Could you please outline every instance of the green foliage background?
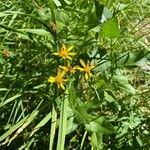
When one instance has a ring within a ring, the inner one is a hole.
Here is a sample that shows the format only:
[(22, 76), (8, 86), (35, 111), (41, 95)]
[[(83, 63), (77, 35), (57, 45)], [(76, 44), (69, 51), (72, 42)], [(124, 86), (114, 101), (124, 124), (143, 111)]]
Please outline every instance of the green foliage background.
[[(22, 1), (16, 0), (1, 0), (0, 3), (0, 145), (1, 149), (51, 149), (63, 149), (61, 144), (65, 140), (64, 149), (130, 149), (148, 150), (150, 145), (149, 134), (150, 128), (149, 124), (150, 104), (149, 99), (150, 95), (149, 86), (150, 69), (149, 26), (149, 13), (150, 5), (149, 1), (117, 0), (73, 0), (75, 1), (67, 0), (26, 0)], [(60, 47), (61, 42), (67, 45), (74, 45), (77, 56), (73, 61), (77, 65), (79, 59), (88, 60), (97, 65), (94, 71), (94, 78), (88, 82), (84, 82), (81, 78), (81, 74), (77, 74), (70, 79), (66, 91), (56, 94), (56, 88), (47, 82), (48, 77), (55, 74), (55, 70), (62, 62), (51, 54), (61, 48)], [(60, 132), (66, 129), (65, 133)], [(57, 143), (57, 138), (61, 141)], [(63, 114), (66, 110), (67, 113)]]

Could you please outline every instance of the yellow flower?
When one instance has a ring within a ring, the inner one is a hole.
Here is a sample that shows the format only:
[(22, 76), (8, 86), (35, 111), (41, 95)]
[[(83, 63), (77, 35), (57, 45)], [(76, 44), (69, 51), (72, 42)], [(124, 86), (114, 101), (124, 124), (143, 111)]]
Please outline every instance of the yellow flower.
[(62, 88), (64, 90), (65, 89), (64, 84), (65, 81), (66, 83), (67, 79), (64, 79), (65, 74), (64, 70), (62, 73), (59, 68), (57, 74), (55, 77), (50, 76), (48, 79), (48, 82), (53, 83), (55, 82), (57, 84), (58, 88)]
[(68, 48), (63, 44), (62, 43), (62, 47), (59, 52), (55, 53), (52, 54), (55, 55), (56, 55), (63, 58), (64, 59), (71, 59), (69, 60), (73, 59), (71, 57), (77, 54), (75, 52), (71, 52), (71, 51), (73, 48), (73, 46), (68, 47)]
[(68, 60), (67, 66), (59, 66), (59, 68), (64, 69), (62, 70), (71, 74), (75, 73), (77, 68), (76, 66), (72, 67), (74, 66), (71, 66), (70, 62)]
[(85, 73), (85, 77), (86, 81), (90, 76), (93, 76), (91, 72), (92, 69), (95, 68), (95, 65), (90, 65), (89, 60), (86, 65), (84, 61), (80, 59), (80, 62), (83, 67), (84, 68), (78, 67), (77, 69)]

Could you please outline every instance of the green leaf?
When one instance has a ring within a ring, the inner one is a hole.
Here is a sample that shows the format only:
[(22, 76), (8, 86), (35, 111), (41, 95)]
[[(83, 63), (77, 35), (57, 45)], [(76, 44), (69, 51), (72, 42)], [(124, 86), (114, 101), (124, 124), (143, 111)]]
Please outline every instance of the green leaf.
[[(21, 129), (20, 130), (19, 134), (22, 130), (23, 131), (24, 128), (28, 126), (34, 119), (38, 114), (39, 111), (38, 110), (34, 110), (30, 115), (28, 115), (16, 124), (13, 126), (5, 133), (0, 137), (0, 143), (2, 141), (10, 135), (16, 130), (19, 129), (17, 130)], [(16, 134), (10, 139), (14, 139), (14, 137), (18, 136)], [(21, 127), (22, 129), (18, 128)]]
[(18, 29), (18, 31), (25, 32), (26, 33), (30, 33), (40, 35), (47, 36), (51, 36), (50, 32), (47, 31), (43, 29)]
[(95, 14), (94, 15), (91, 11), (87, 13), (89, 14), (86, 16), (87, 23), (86, 21), (86, 23), (89, 27), (89, 29), (91, 29), (95, 27), (100, 24), (100, 22), (97, 18)]
[(107, 70), (109, 67), (110, 69), (111, 63), (110, 61), (107, 61), (98, 66), (94, 69), (96, 72), (103, 72)]
[(4, 17), (8, 15), (8, 14), (3, 13), (5, 12), (0, 12), (0, 17)]
[(68, 112), (67, 114), (68, 110), (67, 112), (68, 102), (68, 88), (66, 91), (66, 94), (63, 100), (62, 99), (62, 103), (60, 115), (59, 128), (58, 137), (57, 146), (57, 150), (64, 150), (65, 140), (66, 131), (67, 125), (67, 118)]
[(2, 64), (4, 60), (2, 55), (0, 53), (0, 64)]
[(113, 15), (111, 11), (106, 7), (104, 7), (102, 17), (101, 22), (103, 22), (111, 18), (112, 18)]
[(114, 76), (113, 79), (116, 86), (122, 89), (131, 94), (135, 94), (135, 90), (133, 86), (128, 83), (128, 78), (123, 76)]
[(59, 0), (54, 0), (54, 4), (55, 3), (57, 7), (61, 6), (61, 2), (60, 4)]
[(76, 107), (78, 108), (74, 110), (75, 116), (75, 117), (78, 121), (80, 123), (87, 123), (88, 122), (87, 118), (88, 120), (88, 115), (85, 109), (80, 107)]
[(90, 121), (91, 120), (95, 118), (96, 117), (92, 115), (87, 113), (87, 110), (86, 105), (80, 105), (82, 106), (77, 106), (74, 111), (75, 115), (75, 117), (78, 121), (78, 122), (82, 124), (82, 123), (85, 124), (89, 123)]
[(118, 27), (118, 23), (116, 18), (112, 18), (103, 23), (102, 28), (102, 32), (101, 30), (102, 35), (112, 39), (115, 38), (119, 37), (120, 33), (120, 31)]
[(24, 33), (18, 30), (11, 27), (7, 26), (3, 24), (0, 24), (0, 27), (5, 29), (6, 30), (17, 33), (24, 34)]
[(66, 135), (69, 134), (77, 129), (78, 125), (79, 124), (75, 123), (74, 117), (70, 117), (67, 121), (67, 124)]
[[(52, 150), (53, 148), (55, 135), (56, 131), (57, 121), (57, 113), (55, 105), (53, 103), (52, 112), (52, 118), (51, 123), (50, 136), (49, 146), (49, 150)], [(56, 98), (59, 99), (59, 98), (60, 97)]]
[(77, 97), (75, 89), (72, 84), (72, 83), (71, 81), (69, 88), (69, 98), (68, 96), (69, 100), (69, 103), (71, 108), (73, 109), (75, 106), (76, 108), (77, 102), (78, 97)]
[(8, 89), (6, 88), (0, 88), (0, 91), (8, 91)]
[(116, 133), (116, 131), (113, 125), (108, 121), (104, 119), (101, 125), (103, 129), (104, 134), (111, 134)]
[(64, 12), (61, 12), (61, 15), (60, 13), (56, 13), (57, 17), (57, 22), (59, 26), (59, 22), (63, 23), (61, 25), (61, 26), (68, 25), (70, 22), (70, 18), (68, 14)]
[(2, 141), (10, 135), (24, 123), (29, 115), (27, 116), (20, 121), (16, 124), (11, 127), (8, 131), (1, 136), (0, 137), (0, 143)]
[(52, 117), (51, 112), (45, 116), (40, 122), (41, 123), (38, 123), (31, 133), (30, 136), (30, 137), (37, 131), (47, 123), (51, 118)]
[(33, 87), (33, 89), (38, 89), (47, 87), (46, 86), (46, 84), (40, 84), (40, 85)]
[(93, 148), (93, 150), (102, 150), (103, 148), (103, 141), (102, 143), (103, 138), (103, 134), (101, 133), (98, 134), (96, 133), (94, 131), (90, 137), (90, 141)]
[(72, 4), (72, 1), (68, 0), (64, 0), (66, 3), (67, 4), (69, 5)]
[(105, 5), (100, 4), (98, 0), (94, 0), (95, 4), (94, 2), (95, 6), (96, 14), (98, 20), (101, 20), (103, 12), (104, 6)]
[(112, 102), (116, 100), (106, 91), (104, 91), (104, 95), (105, 99), (109, 102)]
[(1, 102), (0, 107), (2, 107), (7, 104), (15, 100), (21, 96), (21, 94), (16, 94), (16, 95), (6, 100), (2, 103)]
[(104, 118), (100, 117), (102, 118), (99, 118), (93, 121), (88, 122), (90, 123), (85, 124), (85, 126), (86, 130), (90, 132), (94, 132), (99, 133), (99, 132), (103, 133), (103, 130), (101, 126), (102, 123)]
[(103, 118), (104, 117), (100, 117), (92, 121), (87, 124), (85, 124), (85, 127), (87, 131), (92, 132), (96, 132), (98, 135), (99, 133), (106, 134), (110, 134), (115, 133), (115, 129), (114, 128), (111, 124), (112, 123), (110, 123)]
[(135, 137), (137, 138), (136, 139), (138, 143), (142, 148), (143, 144), (143, 143), (139, 135)]

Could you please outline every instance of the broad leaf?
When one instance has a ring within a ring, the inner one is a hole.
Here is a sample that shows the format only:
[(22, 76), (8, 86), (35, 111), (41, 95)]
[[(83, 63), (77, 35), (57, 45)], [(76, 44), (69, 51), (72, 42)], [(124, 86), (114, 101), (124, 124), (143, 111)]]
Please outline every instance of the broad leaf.
[(131, 94), (135, 94), (135, 90), (133, 86), (132, 85), (128, 83), (128, 78), (123, 76), (114, 76), (113, 79), (115, 82), (114, 82), (116, 86), (122, 89)]
[(112, 39), (115, 38), (119, 37), (120, 33), (119, 26), (118, 28), (118, 23), (116, 18), (112, 18), (110, 19), (105, 22), (104, 23), (102, 26), (102, 32), (101, 30), (102, 35)]
[(102, 142), (103, 138), (103, 134), (100, 133), (98, 134), (94, 132), (93, 132), (91, 136), (90, 137), (90, 141), (93, 148), (93, 150), (102, 150), (103, 148), (103, 140)]

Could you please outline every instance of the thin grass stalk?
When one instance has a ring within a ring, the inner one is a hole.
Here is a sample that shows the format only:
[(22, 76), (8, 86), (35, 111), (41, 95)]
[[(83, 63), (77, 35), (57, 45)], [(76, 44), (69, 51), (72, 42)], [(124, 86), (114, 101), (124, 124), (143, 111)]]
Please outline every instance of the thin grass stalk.
[(56, 124), (57, 116), (57, 112), (54, 104), (53, 103), (52, 114), (52, 120), (50, 134), (50, 139), (49, 146), (49, 150), (52, 150), (53, 148), (54, 139), (56, 130)]
[(85, 131), (81, 142), (80, 150), (84, 149), (83, 148), (83, 146), (87, 133), (87, 131)]

